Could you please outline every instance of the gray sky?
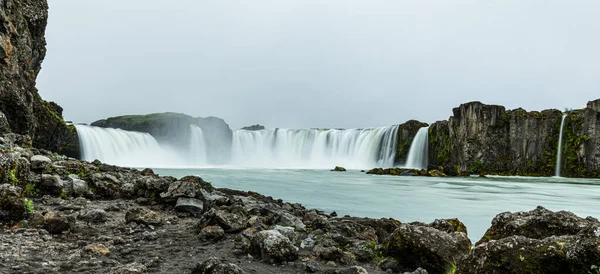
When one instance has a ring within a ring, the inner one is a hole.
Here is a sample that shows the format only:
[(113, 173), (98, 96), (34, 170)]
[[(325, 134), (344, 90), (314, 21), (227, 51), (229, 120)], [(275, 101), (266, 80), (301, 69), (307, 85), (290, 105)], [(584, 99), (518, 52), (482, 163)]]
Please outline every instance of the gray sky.
[(600, 1), (529, 0), (463, 1), (459, 0), (417, 1), (388, 0), (348, 1), (221, 0), (215, 1), (185, 0), (49, 0), (50, 16), (47, 32), (48, 52), (38, 79), (38, 87), (43, 98), (55, 101), (64, 107), (64, 118), (78, 122), (90, 122), (110, 116), (170, 111), (181, 112), (195, 116), (220, 116), (234, 128), (257, 123), (272, 127), (363, 127), (396, 124), (412, 119), (430, 122), (449, 118), (452, 108), (464, 102), (478, 100), (486, 103), (536, 110), (567, 107), (582, 108), (588, 100), (600, 98)]

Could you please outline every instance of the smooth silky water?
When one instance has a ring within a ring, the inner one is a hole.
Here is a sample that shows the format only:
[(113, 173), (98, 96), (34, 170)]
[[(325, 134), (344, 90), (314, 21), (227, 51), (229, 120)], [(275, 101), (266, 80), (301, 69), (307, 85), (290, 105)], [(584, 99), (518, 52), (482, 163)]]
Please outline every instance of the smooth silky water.
[(568, 210), (582, 217), (600, 217), (600, 179), (588, 179), (524, 177), (491, 177), (485, 178), (471, 177), (435, 178), (367, 175), (356, 170), (345, 172), (331, 172), (327, 170), (253, 169), (237, 169), (207, 168), (205, 169), (153, 169), (161, 175), (168, 175), (180, 178), (186, 175), (197, 175), (212, 183), (216, 187), (249, 190), (289, 202), (298, 202), (306, 207), (322, 210), (327, 212), (336, 211), (339, 216), (347, 215), (372, 218), (391, 217), (403, 222), (421, 221), (428, 222), (441, 218), (459, 218), (467, 227), (470, 239), (476, 242), (484, 234), (496, 214), (507, 211), (529, 211), (540, 205), (552, 210)]

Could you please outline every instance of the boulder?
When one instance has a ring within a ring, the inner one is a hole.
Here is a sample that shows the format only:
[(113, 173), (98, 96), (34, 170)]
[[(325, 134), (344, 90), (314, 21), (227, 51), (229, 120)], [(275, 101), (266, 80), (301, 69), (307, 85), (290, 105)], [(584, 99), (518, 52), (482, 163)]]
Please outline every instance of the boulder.
[(550, 273), (596, 273), (592, 270), (600, 261), (600, 251), (598, 247), (599, 237), (559, 236), (552, 236), (541, 240), (529, 238), (522, 236), (512, 236), (498, 240), (492, 240), (475, 246), (470, 254), (458, 264), (457, 273), (465, 274), (478, 273)]
[(85, 196), (90, 194), (90, 189), (87, 182), (86, 182), (82, 180), (76, 175), (72, 174), (73, 175), (69, 175), (70, 182), (69, 182), (71, 190), (73, 196)]
[(74, 223), (74, 221), (64, 216), (62, 216), (50, 211), (44, 215), (44, 227), (49, 233), (54, 234), (59, 234), (63, 232), (71, 229)]
[(31, 165), (31, 169), (39, 171), (40, 170), (44, 170), (52, 166), (52, 160), (49, 158), (45, 156), (41, 155), (35, 155), (30, 159)]
[(145, 207), (138, 207), (128, 211), (125, 216), (126, 223), (133, 222), (146, 225), (162, 225), (163, 221), (162, 217), (157, 213)]
[(248, 225), (248, 217), (246, 212), (241, 207), (236, 206), (223, 209), (217, 209), (213, 208), (208, 211), (203, 215), (201, 220), (198, 226), (203, 227), (209, 225), (218, 225), (224, 229), (228, 233), (232, 233), (239, 232), (245, 229)]
[(194, 198), (188, 198), (182, 197), (177, 199), (177, 202), (174, 208), (178, 211), (184, 212), (188, 212), (197, 217), (202, 215), (202, 213), (204, 209), (204, 205), (202, 201)]
[(61, 194), (64, 188), (64, 184), (59, 175), (42, 174), (41, 179), (41, 187), (46, 191), (50, 193), (57, 194)]
[(79, 213), (78, 218), (84, 221), (92, 223), (102, 223), (106, 221), (107, 219), (107, 212), (102, 209), (90, 209), (88, 210), (84, 210)]
[(294, 246), (288, 238), (282, 235), (279, 231), (271, 230), (264, 231), (261, 231), (255, 234), (251, 241), (251, 245), (250, 249), (251, 253), (270, 263), (280, 263), (288, 261), (295, 261), (298, 257), (298, 248)]
[(169, 186), (166, 192), (160, 193), (160, 197), (166, 202), (175, 202), (179, 198), (183, 197), (190, 198), (195, 198), (199, 192), (198, 188), (197, 188), (195, 183), (190, 181), (178, 181), (169, 185)]
[(337, 166), (332, 170), (331, 171), (345, 172), (346, 170), (345, 168), (340, 166)]
[(225, 236), (225, 233), (223, 229), (219, 226), (207, 226), (203, 228), (198, 236), (203, 241), (217, 241), (221, 239)]
[(471, 247), (471, 243), (466, 234), (461, 232), (448, 233), (429, 226), (424, 225), (402, 224), (399, 228), (392, 233), (382, 244), (382, 254), (393, 258), (398, 262), (399, 270), (404, 271), (411, 271), (419, 267), (422, 267), (434, 273), (444, 273), (453, 264), (469, 253)]
[(590, 217), (584, 219), (570, 212), (564, 211), (553, 212), (542, 207), (537, 207), (536, 209), (526, 212), (515, 212), (517, 213), (506, 212), (498, 214), (492, 221), (492, 225), (477, 244), (492, 240), (496, 240), (512, 236), (519, 235), (534, 239), (541, 239), (552, 236), (571, 235), (576, 235), (581, 232), (587, 230), (594, 230), (600, 227), (600, 223), (597, 219)]
[(221, 262), (217, 257), (210, 257), (210, 258), (200, 263), (192, 270), (192, 274), (245, 274), (246, 272), (235, 264), (225, 262)]

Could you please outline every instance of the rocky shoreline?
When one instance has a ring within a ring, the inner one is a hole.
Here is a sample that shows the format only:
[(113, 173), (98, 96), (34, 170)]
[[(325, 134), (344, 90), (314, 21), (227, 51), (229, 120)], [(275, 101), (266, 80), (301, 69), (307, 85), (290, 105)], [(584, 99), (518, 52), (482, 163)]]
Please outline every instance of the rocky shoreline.
[(211, 184), (198, 177), (191, 176), (180, 178), (156, 175), (150, 169), (140, 170), (112, 166), (96, 161), (90, 163), (21, 145), (31, 143), (27, 136), (8, 134), (0, 139), (1, 158), (0, 165), (0, 273), (50, 273), (55, 272), (90, 273), (375, 273), (594, 273), (600, 262), (600, 222), (592, 217), (580, 218), (569, 212), (552, 212), (541, 207), (528, 212), (498, 214), (483, 238), (474, 244), (468, 239), (466, 227), (457, 219), (435, 220), (431, 223), (402, 223), (393, 219), (376, 219), (333, 216), (252, 192), (213, 188)]

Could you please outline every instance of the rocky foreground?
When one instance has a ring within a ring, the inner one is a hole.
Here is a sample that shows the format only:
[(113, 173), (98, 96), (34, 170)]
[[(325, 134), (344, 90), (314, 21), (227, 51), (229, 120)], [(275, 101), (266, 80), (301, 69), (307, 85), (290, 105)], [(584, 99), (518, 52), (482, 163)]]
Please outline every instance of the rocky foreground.
[(600, 222), (593, 218), (580, 218), (569, 212), (552, 212), (541, 207), (528, 212), (498, 214), (483, 238), (473, 245), (467, 236), (467, 229), (458, 219), (436, 220), (431, 223), (402, 223), (393, 219), (376, 219), (333, 216), (251, 192), (214, 188), (199, 177), (188, 176), (180, 179), (156, 175), (148, 169), (142, 171), (108, 165), (97, 161), (90, 163), (28, 147), (31, 140), (20, 135), (6, 134), (0, 141), (0, 273), (80, 273), (413, 273), (598, 273), (596, 266), (600, 265)]

